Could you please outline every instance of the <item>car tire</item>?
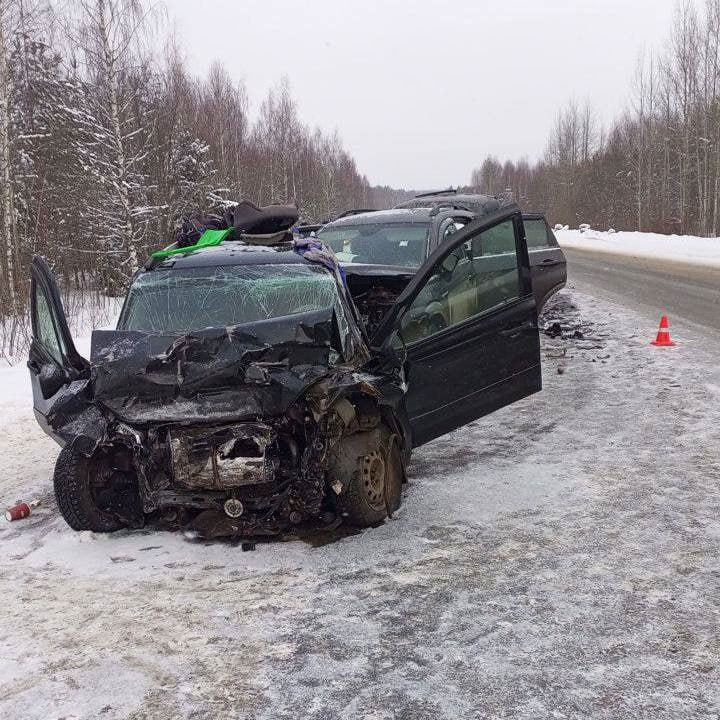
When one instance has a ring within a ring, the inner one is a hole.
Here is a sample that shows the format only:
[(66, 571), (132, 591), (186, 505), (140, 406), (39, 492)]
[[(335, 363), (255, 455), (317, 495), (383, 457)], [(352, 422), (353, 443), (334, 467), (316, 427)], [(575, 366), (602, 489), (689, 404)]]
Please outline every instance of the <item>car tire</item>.
[(374, 527), (399, 508), (404, 477), (404, 463), (397, 436), (393, 435), (384, 426), (377, 430), (366, 433), (359, 433), (348, 438), (347, 451), (344, 460), (336, 466), (345, 480), (343, 492), (334, 498), (338, 512), (348, 524), (361, 528)]
[[(402, 487), (405, 481), (405, 463), (398, 436), (393, 434), (389, 439), (388, 448), (386, 455), (386, 462), (387, 470), (386, 475), (385, 492), (386, 506), (389, 517), (400, 507), (402, 498)], [(390, 478), (389, 482), (386, 480)]]
[(102, 511), (97, 505), (93, 496), (92, 483), (96, 463), (103, 461), (95, 456), (90, 458), (84, 455), (71, 444), (62, 449), (56, 462), (54, 477), (54, 491), (58, 506), (64, 519), (73, 530), (80, 531), (88, 530), (101, 533), (114, 532), (127, 526), (118, 516)]

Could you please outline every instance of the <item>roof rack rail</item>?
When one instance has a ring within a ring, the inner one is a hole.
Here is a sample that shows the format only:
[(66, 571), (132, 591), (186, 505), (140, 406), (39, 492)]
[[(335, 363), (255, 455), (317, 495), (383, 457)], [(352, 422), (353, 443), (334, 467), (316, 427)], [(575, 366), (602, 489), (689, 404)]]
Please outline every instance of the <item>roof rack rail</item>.
[(355, 209), (348, 210), (340, 214), (333, 219), (337, 220), (342, 218), (360, 214), (371, 212), (376, 212), (376, 209), (366, 208), (361, 208)]
[(445, 203), (434, 205), (431, 209), (429, 214), (432, 218), (443, 211), (450, 210), (459, 210), (469, 212), (475, 214), (477, 211), (467, 206), (460, 203), (450, 203)]
[(444, 190), (432, 191), (420, 193), (413, 196), (416, 198), (420, 198), (440, 195), (453, 194), (457, 194), (458, 190), (451, 187)]

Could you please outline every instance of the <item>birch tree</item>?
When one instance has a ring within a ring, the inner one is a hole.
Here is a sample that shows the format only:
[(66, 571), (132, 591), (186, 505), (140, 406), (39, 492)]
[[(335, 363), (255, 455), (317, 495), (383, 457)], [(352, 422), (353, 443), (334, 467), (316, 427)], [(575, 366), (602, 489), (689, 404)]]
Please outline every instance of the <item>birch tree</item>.
[(77, 0), (78, 16), (76, 23), (69, 27), (69, 33), (80, 52), (87, 92), (77, 118), (84, 130), (84, 141), (79, 149), (84, 170), (92, 174), (96, 181), (93, 209), (96, 215), (96, 232), (103, 246), (104, 270), (108, 291), (117, 293), (138, 268), (147, 242), (147, 232), (156, 210), (148, 201), (149, 180), (144, 165), (154, 122), (153, 109), (147, 101), (146, 91), (149, 73), (142, 43), (149, 32), (149, 12), (139, 0)]
[(14, 200), (14, 179), (12, 169), (12, 149), (11, 100), (14, 88), (10, 62), (10, 39), (16, 29), (17, 17), (17, 5), (11, 0), (0, 0), (0, 219), (1, 223), (0, 228), (2, 247), (3, 300), (4, 306), (9, 308), (11, 314), (17, 311), (15, 261), (17, 246)]

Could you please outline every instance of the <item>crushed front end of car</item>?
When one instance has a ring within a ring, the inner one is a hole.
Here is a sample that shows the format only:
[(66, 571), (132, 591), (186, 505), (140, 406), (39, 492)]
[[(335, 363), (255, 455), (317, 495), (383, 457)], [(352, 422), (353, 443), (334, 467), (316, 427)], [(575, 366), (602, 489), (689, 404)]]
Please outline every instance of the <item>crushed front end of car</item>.
[[(348, 345), (333, 309), (238, 326), (204, 330), (176, 337), (130, 331), (96, 331), (93, 335), (90, 380), (69, 389), (49, 420), (71, 447), (64, 450), (93, 459), (91, 482), (99, 512), (117, 520), (117, 526), (141, 527), (149, 516), (196, 529), (203, 537), (281, 534), (291, 527), (337, 523), (343, 514), (342, 497), (357, 474), (366, 471), (385, 472), (390, 442), (402, 449), (404, 434), (396, 413), (401, 395), (401, 372), (376, 375), (362, 370), (369, 358), (367, 349), (357, 341), (348, 361), (340, 351)], [(376, 483), (375, 507), (390, 513), (399, 505), (399, 490), (394, 479)]]

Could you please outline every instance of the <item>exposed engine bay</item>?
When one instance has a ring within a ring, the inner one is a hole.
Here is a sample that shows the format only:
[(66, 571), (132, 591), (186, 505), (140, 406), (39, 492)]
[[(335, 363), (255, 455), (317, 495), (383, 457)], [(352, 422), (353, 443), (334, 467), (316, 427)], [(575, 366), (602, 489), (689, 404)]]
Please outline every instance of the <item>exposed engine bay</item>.
[(97, 499), (103, 510), (117, 514), (131, 527), (141, 527), (152, 514), (198, 531), (204, 537), (229, 536), (276, 535), (291, 527), (311, 523), (326, 525), (339, 519), (339, 505), (333, 500), (342, 493), (355, 474), (383, 453), (383, 436), (375, 431), (393, 421), (384, 419), (373, 397), (360, 393), (337, 399), (325, 413), (302, 403), (272, 423), (250, 422), (208, 427), (165, 426), (139, 431), (119, 423), (95, 451), (106, 458), (104, 494)]
[(348, 286), (369, 337), (373, 335), (411, 278), (413, 274), (382, 274), (374, 275), (366, 273), (362, 275), (352, 273), (351, 265), (346, 268)]

